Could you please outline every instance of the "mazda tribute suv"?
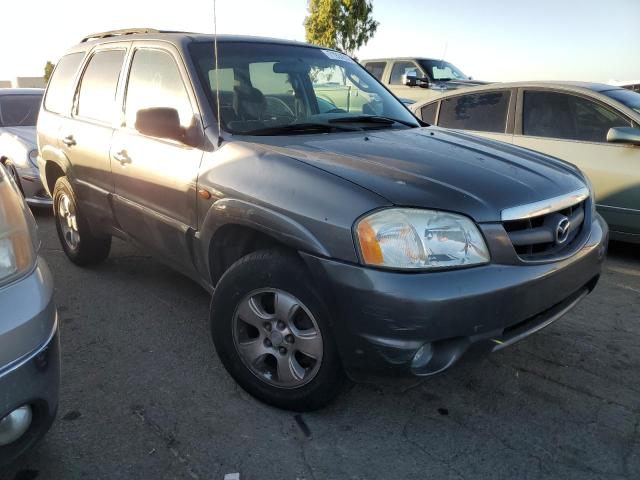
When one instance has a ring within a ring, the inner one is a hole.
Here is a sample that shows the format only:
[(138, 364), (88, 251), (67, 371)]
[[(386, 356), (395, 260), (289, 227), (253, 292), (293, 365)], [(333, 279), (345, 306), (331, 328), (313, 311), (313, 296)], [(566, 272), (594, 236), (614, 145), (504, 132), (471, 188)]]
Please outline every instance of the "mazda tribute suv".
[(49, 83), (38, 121), (39, 163), (44, 183), (52, 195), (58, 235), (67, 258), (81, 266), (106, 260), (113, 236), (137, 242), (212, 292), (210, 319), (213, 340), (222, 363), (242, 387), (262, 401), (287, 409), (304, 410), (321, 407), (337, 394), (346, 376), (356, 379), (372, 374), (429, 376), (447, 369), (468, 351), (498, 351), (560, 318), (595, 287), (606, 250), (607, 227), (596, 213), (589, 183), (575, 166), (528, 150), (422, 124), (367, 71), (341, 52), (294, 42), (238, 36), (218, 36), (137, 29), (90, 35), (60, 59)]

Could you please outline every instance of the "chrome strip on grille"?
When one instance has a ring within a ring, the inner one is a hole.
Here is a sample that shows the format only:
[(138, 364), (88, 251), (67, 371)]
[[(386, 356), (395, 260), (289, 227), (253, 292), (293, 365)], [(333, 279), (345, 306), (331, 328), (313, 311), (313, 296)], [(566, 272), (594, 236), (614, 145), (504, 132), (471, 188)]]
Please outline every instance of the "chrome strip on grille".
[(556, 197), (532, 203), (509, 208), (502, 210), (501, 217), (501, 221), (509, 221), (526, 219), (546, 214), (567, 208), (577, 204), (589, 197), (589, 191), (587, 187), (583, 187), (570, 193)]

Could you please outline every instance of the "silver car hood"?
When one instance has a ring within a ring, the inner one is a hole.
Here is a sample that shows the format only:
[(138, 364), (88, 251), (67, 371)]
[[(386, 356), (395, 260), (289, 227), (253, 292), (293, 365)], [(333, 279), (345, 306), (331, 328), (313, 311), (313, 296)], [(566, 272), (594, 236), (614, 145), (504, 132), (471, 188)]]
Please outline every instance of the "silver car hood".
[(0, 134), (8, 134), (13, 136), (17, 139), (21, 141), (26, 145), (34, 148), (37, 144), (36, 135), (36, 126), (8, 126), (6, 127), (0, 127)]

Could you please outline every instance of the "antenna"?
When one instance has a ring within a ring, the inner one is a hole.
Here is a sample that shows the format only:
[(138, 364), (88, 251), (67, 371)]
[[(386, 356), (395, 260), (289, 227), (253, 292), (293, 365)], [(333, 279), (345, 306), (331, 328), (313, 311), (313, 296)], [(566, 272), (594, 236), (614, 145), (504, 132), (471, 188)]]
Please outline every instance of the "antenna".
[(215, 66), (216, 88), (216, 108), (217, 112), (218, 134), (218, 148), (222, 143), (223, 139), (221, 133), (221, 116), (220, 107), (219, 84), (218, 57), (217, 30), (216, 0), (213, 0), (214, 20), (214, 48)]
[(445, 44), (443, 53), (441, 61), (442, 60), (444, 63), (446, 55), (448, 46), (448, 41), (445, 41)]

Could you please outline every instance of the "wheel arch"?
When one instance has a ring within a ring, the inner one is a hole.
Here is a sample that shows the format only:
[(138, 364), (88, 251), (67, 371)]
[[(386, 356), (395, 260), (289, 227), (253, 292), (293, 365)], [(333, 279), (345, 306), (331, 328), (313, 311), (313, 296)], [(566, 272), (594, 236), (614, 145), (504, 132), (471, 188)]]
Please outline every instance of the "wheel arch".
[(276, 211), (241, 200), (229, 199), (216, 201), (209, 211), (202, 226), (201, 243), (204, 247), (203, 259), (211, 284), (215, 286), (222, 275), (235, 261), (254, 251), (267, 248), (279, 248), (297, 252), (302, 251), (329, 258), (329, 252), (311, 232), (298, 222)]
[(43, 184), (51, 196), (57, 179), (63, 176), (67, 176), (70, 168), (70, 164), (69, 160), (66, 156), (60, 149), (49, 146), (44, 146), (41, 151), (42, 159), (44, 163), (44, 172), (41, 172), (41, 176), (43, 180)]

